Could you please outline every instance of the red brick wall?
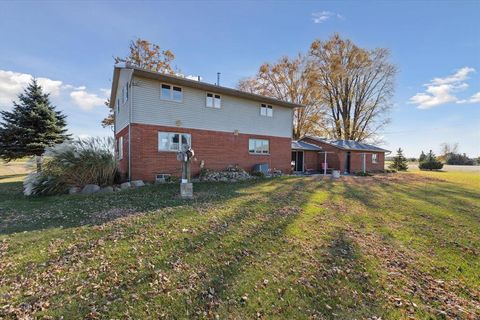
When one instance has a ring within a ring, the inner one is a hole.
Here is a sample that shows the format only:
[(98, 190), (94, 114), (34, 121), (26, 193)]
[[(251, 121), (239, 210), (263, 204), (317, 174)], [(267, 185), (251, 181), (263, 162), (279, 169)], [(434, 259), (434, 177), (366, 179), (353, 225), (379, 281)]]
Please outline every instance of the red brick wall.
[[(380, 151), (377, 155), (377, 163), (372, 163), (372, 154), (366, 154), (366, 170), (371, 172), (380, 171), (384, 170), (384, 153)], [(351, 151), (351, 173), (358, 172), (363, 172), (363, 152), (359, 151)]]
[(319, 156), (317, 151), (304, 151), (304, 171), (311, 170), (319, 171), (320, 167)]
[[(345, 169), (344, 165), (345, 159), (345, 154), (342, 150), (332, 146), (328, 144), (322, 143), (312, 139), (308, 138), (304, 138), (303, 141), (322, 147), (322, 151), (327, 151), (327, 158), (328, 168), (333, 168), (331, 169), (339, 170), (343, 173)], [(318, 155), (319, 163), (319, 168), (321, 171), (321, 165), (324, 161), (325, 156), (323, 152)]]
[[(304, 138), (303, 141), (319, 146), (325, 151), (335, 153), (327, 153), (327, 159), (328, 167), (338, 170), (342, 173), (346, 170), (346, 151), (325, 143), (320, 142), (316, 140), (308, 138)], [(367, 153), (366, 158), (366, 171), (379, 171), (384, 170), (384, 152), (377, 152), (377, 164), (372, 163), (372, 155)], [(359, 172), (363, 171), (363, 160), (361, 151), (351, 151), (350, 162), (350, 172), (352, 173)], [(321, 169), (321, 164), (324, 160), (324, 155), (320, 153), (319, 157), (320, 165)]]
[[(158, 132), (174, 132), (191, 134), (193, 148), (196, 153), (191, 167), (193, 176), (198, 175), (203, 161), (205, 168), (217, 170), (223, 169), (229, 165), (238, 165), (248, 171), (252, 170), (253, 166), (260, 163), (268, 163), (270, 168), (280, 169), (284, 172), (291, 172), (291, 138), (286, 138), (244, 134), (235, 135), (234, 133), (192, 129), (138, 124), (131, 124), (132, 141), (131, 148), (132, 155), (131, 180), (140, 179), (147, 181), (153, 181), (156, 174), (166, 173), (178, 176), (181, 174), (181, 164), (176, 159), (176, 152), (158, 151)], [(248, 144), (249, 138), (269, 139), (270, 155), (251, 155), (248, 151)], [(127, 146), (124, 152), (128, 152)], [(124, 158), (128, 158), (127, 153)]]

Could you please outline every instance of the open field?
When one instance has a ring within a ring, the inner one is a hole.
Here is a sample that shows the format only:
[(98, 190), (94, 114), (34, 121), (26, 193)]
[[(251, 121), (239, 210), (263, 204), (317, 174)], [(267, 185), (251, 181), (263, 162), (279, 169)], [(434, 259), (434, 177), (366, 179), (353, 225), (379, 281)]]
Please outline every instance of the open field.
[(151, 186), (107, 195), (84, 196), (80, 195), (27, 199), (21, 195), (21, 175), (14, 174), (0, 176), (0, 318), (40, 317), (45, 316), (72, 318), (199, 318), (358, 319), (379, 317), (383, 319), (480, 318), (480, 173), (450, 172), (414, 172), (366, 177), (345, 177), (335, 181), (313, 177), (289, 177), (232, 184), (220, 183), (195, 184), (196, 199), (190, 202), (178, 199), (178, 185)]

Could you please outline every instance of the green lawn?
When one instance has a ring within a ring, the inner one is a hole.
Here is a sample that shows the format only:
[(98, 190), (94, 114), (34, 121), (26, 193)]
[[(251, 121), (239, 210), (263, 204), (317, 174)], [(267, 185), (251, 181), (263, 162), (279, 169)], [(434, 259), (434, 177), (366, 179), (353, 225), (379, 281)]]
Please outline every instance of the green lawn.
[(195, 185), (196, 198), (192, 202), (178, 199), (178, 185), (151, 186), (107, 195), (83, 196), (79, 195), (26, 199), (21, 194), (21, 175), (13, 173), (0, 176), (0, 318), (23, 318), (49, 316), (56, 318), (160, 318), (175, 319), (198, 318), (359, 319), (379, 317), (383, 319), (480, 318), (480, 173), (413, 172), (367, 177), (351, 177), (333, 181), (329, 179), (293, 177), (237, 183), (199, 183)]

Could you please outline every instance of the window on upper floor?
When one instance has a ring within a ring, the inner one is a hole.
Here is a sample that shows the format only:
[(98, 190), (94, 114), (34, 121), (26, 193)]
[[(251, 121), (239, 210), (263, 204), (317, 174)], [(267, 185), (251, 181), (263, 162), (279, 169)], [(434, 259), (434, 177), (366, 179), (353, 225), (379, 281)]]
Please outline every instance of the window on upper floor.
[(265, 104), (261, 104), (260, 113), (261, 116), (272, 117), (273, 117), (273, 107), (270, 105)]
[(373, 154), (372, 155), (372, 163), (377, 164), (375, 163), (379, 163), (378, 162), (377, 154), (375, 153)]
[(162, 84), (161, 87), (161, 91), (160, 95), (162, 100), (168, 100), (172, 101), (181, 102), (183, 99), (183, 92), (181, 87), (174, 86), (167, 84)]
[(269, 154), (269, 140), (263, 139), (249, 139), (249, 153), (254, 154)]
[(129, 96), (129, 85), (128, 81), (125, 85), (124, 90), (125, 88), (124, 93), (124, 102), (126, 102), (128, 100)]
[(118, 97), (116, 105), (117, 113), (119, 113), (120, 109), (120, 100)]
[(206, 93), (206, 107), (213, 108), (217, 108), (217, 109), (221, 108), (221, 96), (217, 94), (210, 93)]
[(182, 145), (187, 145), (191, 146), (191, 134), (182, 133), (162, 132), (158, 132), (158, 151), (180, 151)]

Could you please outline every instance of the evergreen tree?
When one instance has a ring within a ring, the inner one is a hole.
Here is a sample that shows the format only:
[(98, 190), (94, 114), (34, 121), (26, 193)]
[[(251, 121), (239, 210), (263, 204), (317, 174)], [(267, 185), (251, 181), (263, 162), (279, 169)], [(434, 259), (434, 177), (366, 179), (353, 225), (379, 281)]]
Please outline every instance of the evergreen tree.
[(440, 162), (433, 153), (431, 149), (423, 161), (419, 163), (419, 168), (422, 170), (438, 170), (443, 168), (443, 163)]
[(419, 162), (419, 163), (424, 161), (426, 158), (426, 156), (424, 152), (423, 151), (422, 149), (421, 155), (420, 155), (418, 160)]
[(406, 171), (408, 168), (408, 162), (406, 158), (403, 154), (403, 151), (400, 147), (397, 151), (397, 155), (393, 158), (393, 161), (389, 166), (390, 169), (394, 169), (400, 171)]
[(1, 111), (0, 130), (0, 157), (7, 162), (16, 159), (28, 156), (36, 156), (37, 160), (37, 171), (41, 170), (41, 156), (44, 152), (46, 148), (62, 142), (69, 138), (66, 127), (66, 116), (56, 109), (51, 103), (49, 99), (49, 94), (44, 93), (42, 88), (37, 82), (35, 78), (31, 82), (27, 87), (18, 97), (19, 102), (13, 102), (14, 107), (12, 111)]

